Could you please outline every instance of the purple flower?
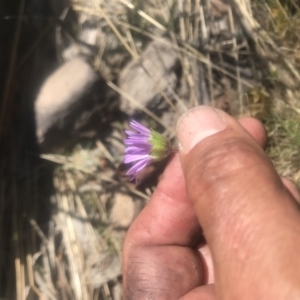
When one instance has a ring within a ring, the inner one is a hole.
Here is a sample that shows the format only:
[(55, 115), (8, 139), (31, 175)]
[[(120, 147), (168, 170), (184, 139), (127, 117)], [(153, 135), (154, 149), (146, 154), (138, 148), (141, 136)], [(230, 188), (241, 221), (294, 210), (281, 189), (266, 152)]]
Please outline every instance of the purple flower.
[(151, 153), (153, 146), (151, 143), (152, 135), (152, 131), (135, 121), (133, 119), (129, 124), (134, 131), (126, 130), (127, 138), (124, 142), (126, 147), (125, 154), (124, 163), (131, 163), (133, 164), (127, 173), (132, 179), (136, 178), (137, 174), (145, 168), (154, 158)]
[(158, 161), (164, 158), (169, 154), (174, 151), (174, 147), (171, 146), (164, 136), (157, 132), (149, 129), (145, 127), (136, 121), (132, 120), (129, 124), (134, 131), (128, 130), (125, 131), (127, 138), (124, 142), (126, 147), (125, 152), (125, 156), (124, 163), (131, 163), (132, 165), (130, 169), (128, 170), (127, 175), (131, 176), (131, 180), (137, 178), (138, 173), (144, 169), (152, 161)]

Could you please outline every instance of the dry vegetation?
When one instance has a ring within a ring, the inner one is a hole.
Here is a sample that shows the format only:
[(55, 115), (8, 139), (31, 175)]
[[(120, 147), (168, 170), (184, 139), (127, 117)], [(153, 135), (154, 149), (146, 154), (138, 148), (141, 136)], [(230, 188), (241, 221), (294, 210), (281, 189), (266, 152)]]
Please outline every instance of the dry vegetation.
[[(269, 90), (267, 94), (254, 98), (254, 102), (260, 102), (261, 107), (263, 106), (267, 108), (267, 112), (264, 116), (260, 116), (267, 126), (269, 137), (269, 143), (268, 152), (280, 174), (293, 179), (300, 187), (299, 166), (300, 168), (299, 151), (299, 146), (300, 140), (299, 131), (300, 127), (299, 102), (299, 85), (296, 74), (289, 78), (285, 78), (285, 71), (274, 69), (272, 59), (270, 65), (271, 66), (270, 75), (274, 80), (274, 82), (285, 83)], [(293, 67), (296, 73), (299, 71), (300, 64), (299, 58), (300, 36), (297, 30), (300, 24), (299, 18), (300, 14), (299, 6), (296, 1), (287, 1), (272, 0), (268, 1), (253, 1), (253, 6), (258, 8), (265, 9), (268, 13), (268, 22), (264, 25), (265, 29), (276, 44), (282, 56)]]
[[(168, 124), (146, 107), (139, 107), (139, 102), (119, 89), (116, 80), (121, 66), (131, 59), (139, 59), (148, 43), (153, 40), (162, 40), (166, 37), (179, 56), (182, 67), (182, 75), (188, 90), (186, 100), (172, 90), (166, 95), (158, 84), (157, 87), (175, 118), (188, 108), (199, 104), (197, 87), (205, 83), (207, 96), (202, 98), (202, 104), (210, 103), (227, 110), (235, 116), (251, 115), (260, 118), (266, 125), (270, 139), (268, 152), (280, 174), (292, 178), (300, 185), (300, 159), (298, 154), (300, 143), (299, 66), (300, 50), (300, 9), (296, 0), (230, 0), (228, 8), (218, 1), (171, 0), (127, 1), (75, 0), (62, 17), (67, 17), (69, 10), (75, 11), (79, 16), (76, 21), (70, 20), (68, 24), (76, 35), (80, 37), (82, 21), (89, 19), (96, 27), (97, 52), (92, 54), (81, 44), (76, 44), (77, 51), (86, 55), (96, 71), (100, 73), (110, 87), (143, 111), (145, 120), (154, 127), (161, 128), (170, 139), (174, 137), (174, 124)], [(41, 229), (37, 221), (37, 213), (34, 209), (36, 200), (32, 196), (26, 205), (33, 208), (33, 214), (20, 219), (18, 210), (12, 210), (13, 228), (11, 234), (13, 238), (11, 263), (8, 274), (17, 282), (8, 286), (7, 299), (14, 299), (14, 289), (19, 299), (121, 299), (121, 274), (120, 267), (122, 239), (129, 223), (119, 224), (112, 212), (115, 203), (121, 199), (141, 208), (155, 187), (155, 180), (138, 187), (127, 181), (122, 164), (123, 152), (123, 130), (127, 123), (120, 120), (113, 123), (111, 134), (101, 141), (93, 141), (89, 147), (78, 146), (70, 153), (64, 155), (48, 154), (41, 158), (57, 163), (53, 179), (55, 191), (51, 198), (51, 214), (47, 231)], [(62, 61), (68, 60), (72, 53), (66, 51), (65, 40), (74, 41), (61, 26), (57, 25), (57, 48)], [(218, 33), (214, 40), (206, 40), (204, 36), (211, 36), (211, 26), (215, 25), (215, 19), (225, 14), (229, 23), (226, 34)], [(205, 75), (205, 79), (200, 80), (195, 67), (201, 67)], [(233, 64), (229, 68), (223, 60), (226, 55)], [(34, 195), (37, 187), (31, 186), (27, 193)], [(243, 74), (250, 69), (252, 75), (247, 78)], [(0, 234), (5, 241), (3, 223)], [(4, 212), (4, 208), (0, 206), (0, 217)], [(149, 75), (149, 81), (156, 80)], [(40, 176), (36, 171), (33, 176)]]

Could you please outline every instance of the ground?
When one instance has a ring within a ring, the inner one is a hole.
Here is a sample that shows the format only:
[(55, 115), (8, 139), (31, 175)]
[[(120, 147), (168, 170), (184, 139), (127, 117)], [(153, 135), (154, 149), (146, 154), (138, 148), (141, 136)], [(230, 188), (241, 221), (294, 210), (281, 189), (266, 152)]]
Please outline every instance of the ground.
[(92, 0), (55, 1), (15, 0), (8, 4), (4, 4), (0, 37), (6, 43), (1, 43), (0, 74), (2, 90), (0, 124), (1, 179), (0, 188), (0, 274), (0, 297), (6, 299), (121, 299), (121, 253), (124, 236), (130, 224), (149, 199), (168, 160), (149, 166), (134, 183), (128, 180), (124, 163), (124, 130), (128, 128), (128, 121), (133, 118), (158, 131), (175, 142), (174, 130), (177, 119), (187, 109), (200, 104), (215, 106), (226, 111), (235, 117), (250, 116), (258, 118), (265, 124), (269, 136), (268, 153), (280, 175), (291, 178), (300, 187), (299, 128), (300, 121), (299, 84), (300, 34), (298, 34), (300, 9), (295, 0), (228, 0), (193, 1), (173, 0), (98, 1)]

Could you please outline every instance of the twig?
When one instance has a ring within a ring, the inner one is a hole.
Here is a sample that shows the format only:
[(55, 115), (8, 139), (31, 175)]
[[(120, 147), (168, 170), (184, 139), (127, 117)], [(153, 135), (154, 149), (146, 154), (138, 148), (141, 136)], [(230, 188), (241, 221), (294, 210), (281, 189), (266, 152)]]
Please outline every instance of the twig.
[[(214, 64), (201, 53), (191, 45), (185, 42), (184, 42), (182, 46), (183, 47), (175, 46), (173, 45), (174, 49), (181, 52), (189, 55), (206, 64), (211, 67), (211, 68), (219, 71), (231, 78), (237, 81), (237, 77), (233, 74), (227, 71), (223, 68), (215, 64)], [(121, 21), (116, 21), (117, 24), (122, 24), (123, 26), (127, 26), (131, 28), (137, 32), (141, 33), (155, 40), (159, 41), (168, 45), (170, 45), (170, 42), (166, 42), (165, 38), (160, 38), (152, 34), (141, 29)], [(254, 87), (253, 83), (252, 83), (247, 80), (245, 80), (241, 79), (241, 83), (242, 83), (246, 86), (252, 88)]]
[(35, 220), (31, 218), (29, 221), (35, 231), (40, 238), (46, 246), (48, 244), (48, 240), (47, 238), (36, 222)]
[[(165, 27), (148, 15), (144, 12), (140, 10), (137, 10), (137, 13), (146, 20), (150, 23), (154, 25), (158, 28), (164, 32), (168, 31), (167, 30)], [(134, 5), (131, 3), (125, 0), (118, 0), (129, 8), (133, 10), (135, 9)]]
[(33, 267), (32, 269), (33, 263), (32, 256), (29, 254), (27, 254), (26, 257), (27, 268), (28, 272), (27, 271), (28, 275), (29, 284), (32, 289), (34, 292), (39, 298), (40, 299), (42, 299), (42, 295), (38, 288), (35, 285), (34, 278)]
[(178, 8), (180, 16), (179, 18), (180, 30), (180, 37), (182, 41), (186, 41), (186, 33), (184, 19), (183, 1), (184, 0), (178, 0)]
[(107, 159), (114, 165), (116, 162), (115, 158), (114, 158), (106, 148), (103, 143), (99, 140), (96, 143), (97, 147), (101, 150)]
[(1, 108), (0, 123), (0, 136), (2, 135), (2, 131), (5, 126), (4, 127), (4, 122), (7, 106), (8, 101), (11, 88), (12, 81), (14, 74), (15, 70), (15, 66), (17, 55), (18, 46), (20, 37), (24, 11), (25, 5), (25, 0), (21, 0), (19, 10), (17, 23), (13, 41), (13, 48), (12, 48), (10, 60), (9, 65), (9, 69), (5, 85), (2, 102)]
[(237, 45), (237, 41), (235, 35), (235, 31), (234, 20), (232, 11), (231, 6), (228, 10), (229, 24), (231, 33), (233, 37), (232, 39), (233, 47), (233, 55), (235, 60), (236, 66), (236, 73), (237, 79), (238, 91), (239, 109), (239, 113), (242, 114), (243, 107), (243, 103), (241, 79), (239, 63), (239, 59)]
[(110, 81), (111, 82), (107, 82), (107, 85), (117, 92), (132, 103), (143, 111), (147, 114), (164, 127), (165, 127), (167, 131), (171, 132), (174, 130), (170, 128), (169, 128), (166, 124), (165, 125), (159, 117), (158, 117), (148, 109), (141, 104), (135, 99), (131, 96), (122, 90), (112, 82)]
[(99, 5), (97, 8), (98, 9), (92, 9), (84, 7), (78, 5), (74, 5), (73, 8), (75, 10), (83, 11), (91, 15), (102, 16), (115, 34), (123, 45), (133, 58), (137, 58), (135, 53), (134, 52), (129, 46), (116, 27), (103, 10)]
[(49, 31), (53, 28), (53, 24), (49, 24), (40, 35), (27, 52), (24, 56), (18, 67), (20, 70), (27, 60), (35, 50), (37, 46), (38, 46)]

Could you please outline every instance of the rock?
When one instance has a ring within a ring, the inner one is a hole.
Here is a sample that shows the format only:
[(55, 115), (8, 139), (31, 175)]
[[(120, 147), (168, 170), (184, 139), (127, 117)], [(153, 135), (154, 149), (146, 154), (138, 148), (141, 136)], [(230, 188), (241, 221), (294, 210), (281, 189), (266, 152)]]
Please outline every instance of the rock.
[(79, 122), (84, 123), (84, 118), (88, 119), (87, 115), (90, 115), (95, 108), (100, 97), (104, 98), (103, 85), (101, 94), (101, 80), (98, 75), (94, 72), (90, 65), (79, 57), (64, 64), (51, 75), (46, 80), (42, 86), (35, 102), (35, 108), (36, 130), (38, 141), (42, 149), (47, 150), (64, 145), (68, 140), (72, 139), (73, 129), (80, 128)]
[[(168, 107), (168, 105), (161, 95), (160, 89), (170, 96), (168, 89), (176, 90), (179, 80), (178, 75), (177, 74), (180, 68), (178, 56), (170, 41), (166, 40), (162, 41), (153, 41), (146, 49), (139, 60), (131, 61), (121, 72), (119, 79), (119, 86), (123, 91), (138, 102), (141, 106), (146, 107), (155, 111)], [(141, 111), (142, 110), (127, 99), (124, 95), (121, 99), (121, 110), (127, 114), (132, 115)]]
[(132, 198), (128, 195), (121, 193), (116, 193), (114, 199), (114, 203), (112, 209), (111, 208), (110, 218), (115, 227), (122, 227), (124, 228), (129, 227), (134, 218), (136, 209), (135, 208), (135, 204)]

